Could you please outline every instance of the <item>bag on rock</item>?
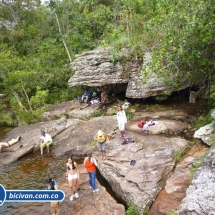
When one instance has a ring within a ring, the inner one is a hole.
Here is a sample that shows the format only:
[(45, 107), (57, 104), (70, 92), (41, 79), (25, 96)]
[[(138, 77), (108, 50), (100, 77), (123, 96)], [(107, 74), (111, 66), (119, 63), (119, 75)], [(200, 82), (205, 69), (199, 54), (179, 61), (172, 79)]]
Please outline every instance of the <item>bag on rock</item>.
[(122, 143), (122, 145), (134, 142), (134, 139), (130, 137), (125, 137)]
[(147, 123), (146, 122), (145, 120), (141, 120), (138, 124), (139, 129), (140, 128), (143, 128), (143, 125)]

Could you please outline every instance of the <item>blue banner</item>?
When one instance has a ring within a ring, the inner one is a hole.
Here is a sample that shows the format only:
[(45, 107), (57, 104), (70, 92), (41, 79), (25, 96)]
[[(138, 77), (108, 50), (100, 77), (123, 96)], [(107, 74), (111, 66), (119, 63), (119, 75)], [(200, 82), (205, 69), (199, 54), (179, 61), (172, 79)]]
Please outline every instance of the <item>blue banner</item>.
[(59, 190), (5, 190), (3, 186), (0, 183), (0, 206), (5, 202), (56, 202), (63, 201), (65, 197), (65, 195), (63, 191)]

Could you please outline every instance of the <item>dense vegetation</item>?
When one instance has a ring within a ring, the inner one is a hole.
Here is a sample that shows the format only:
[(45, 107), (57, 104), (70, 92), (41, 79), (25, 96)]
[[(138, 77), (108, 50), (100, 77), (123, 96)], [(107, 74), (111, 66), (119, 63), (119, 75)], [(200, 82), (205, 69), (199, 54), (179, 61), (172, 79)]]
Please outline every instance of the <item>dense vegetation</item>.
[(143, 82), (148, 74), (154, 73), (158, 74), (173, 87), (178, 87), (180, 82), (187, 78), (191, 78), (201, 75), (202, 85), (206, 85), (210, 91), (211, 101), (215, 100), (215, 66), (214, 61), (215, 29), (215, 3), (211, 0), (112, 0), (54, 0), (41, 4), (40, 0), (0, 0), (0, 94), (6, 94), (0, 105), (0, 123), (13, 124), (12, 115), (6, 112), (6, 108), (10, 107), (20, 123), (30, 123), (38, 121), (47, 104), (62, 102), (75, 97), (81, 89), (77, 87), (68, 88), (67, 81), (73, 75), (69, 64), (75, 59), (75, 54), (98, 47), (114, 46), (116, 52), (126, 45), (133, 54), (143, 56), (146, 50), (152, 50), (154, 60), (144, 72)]

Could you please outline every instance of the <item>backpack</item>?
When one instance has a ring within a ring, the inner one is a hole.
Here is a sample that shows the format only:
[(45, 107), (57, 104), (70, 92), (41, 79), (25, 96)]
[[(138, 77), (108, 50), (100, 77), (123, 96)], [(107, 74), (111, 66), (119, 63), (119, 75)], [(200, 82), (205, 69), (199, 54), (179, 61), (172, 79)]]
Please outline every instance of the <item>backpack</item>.
[(145, 120), (141, 120), (138, 124), (138, 128), (143, 128), (143, 125), (147, 123), (146, 122)]
[(134, 139), (130, 137), (125, 137), (122, 143), (122, 145), (134, 142)]

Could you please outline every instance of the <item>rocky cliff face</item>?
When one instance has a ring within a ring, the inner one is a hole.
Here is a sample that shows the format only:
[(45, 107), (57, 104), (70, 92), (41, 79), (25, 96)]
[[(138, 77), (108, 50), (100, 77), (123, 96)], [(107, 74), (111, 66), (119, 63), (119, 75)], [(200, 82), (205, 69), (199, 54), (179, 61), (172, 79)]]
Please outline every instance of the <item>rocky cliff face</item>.
[[(131, 98), (146, 98), (152, 96), (157, 96), (165, 94), (165, 92), (173, 92), (179, 89), (168, 89), (162, 81), (156, 76), (149, 76), (147, 79), (147, 83), (143, 84), (141, 80), (141, 69), (147, 66), (147, 65), (151, 60), (151, 56), (149, 52), (145, 53), (143, 58), (139, 58), (136, 56), (134, 56), (125, 49), (121, 51), (121, 53), (117, 55), (112, 48), (105, 48), (107, 49), (102, 49), (90, 51), (76, 56), (76, 60), (71, 65), (74, 72), (74, 76), (70, 78), (68, 82), (70, 87), (74, 86), (83, 85), (97, 87), (99, 92), (105, 89), (114, 92), (126, 92), (126, 97)], [(180, 89), (185, 89), (191, 85), (191, 80), (181, 83)]]
[[(215, 178), (214, 174), (215, 168), (215, 159), (214, 136), (214, 132), (213, 130), (214, 126), (214, 122), (201, 128), (195, 132), (194, 137), (202, 140), (206, 145), (211, 146), (211, 148), (208, 154), (203, 161), (201, 166), (195, 174), (191, 184), (186, 191), (186, 197), (182, 201), (181, 205), (178, 211), (180, 215), (184, 215), (189, 214), (189, 215), (204, 214), (212, 215), (215, 214)], [(215, 120), (215, 110), (210, 114), (214, 121)]]

